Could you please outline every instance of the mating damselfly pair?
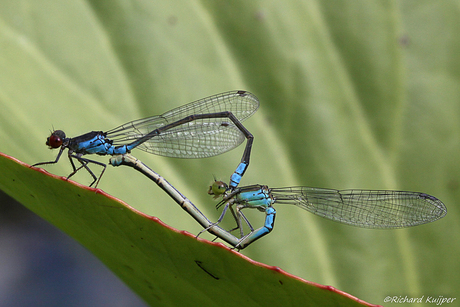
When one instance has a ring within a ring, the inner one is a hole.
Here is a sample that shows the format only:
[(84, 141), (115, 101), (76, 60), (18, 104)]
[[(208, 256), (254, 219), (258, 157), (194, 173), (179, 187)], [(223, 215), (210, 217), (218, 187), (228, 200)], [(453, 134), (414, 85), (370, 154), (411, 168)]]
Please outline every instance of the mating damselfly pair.
[[(38, 163), (33, 166), (58, 163), (64, 150), (68, 148), (68, 155), (73, 171), (68, 178), (84, 167), (94, 179), (91, 185), (98, 182), (105, 170), (106, 164), (82, 157), (87, 154), (112, 155), (110, 162), (113, 166), (126, 165), (138, 170), (156, 183), (204, 228), (202, 232), (207, 231), (215, 235), (238, 249), (242, 249), (273, 230), (276, 211), (272, 204), (292, 204), (320, 216), (349, 225), (370, 228), (399, 228), (413, 226), (431, 222), (443, 217), (447, 211), (445, 205), (438, 199), (425, 193), (398, 191), (372, 190), (338, 190), (304, 187), (272, 188), (262, 185), (254, 185), (238, 188), (241, 179), (248, 166), (253, 140), (252, 134), (240, 123), (254, 114), (259, 106), (259, 101), (254, 95), (246, 91), (232, 91), (208, 97), (172, 110), (161, 115), (133, 121), (106, 132), (94, 131), (72, 138), (67, 138), (62, 130), (53, 131), (46, 143), (50, 148), (61, 148), (54, 161)], [(222, 200), (217, 204), (217, 208), (223, 207), (222, 214), (216, 222), (210, 222), (195, 205), (164, 179), (140, 161), (129, 154), (131, 150), (138, 148), (147, 152), (169, 157), (184, 158), (202, 158), (218, 155), (234, 148), (241, 144), (247, 138), (247, 144), (240, 163), (230, 179), (229, 185), (223, 182), (217, 181), (212, 185), (208, 193), (217, 197), (222, 196)], [(255, 230), (242, 211), (251, 208), (265, 213), (265, 224)], [(236, 227), (227, 231), (218, 226), (229, 209), (236, 222)], [(103, 169), (99, 178), (89, 168), (88, 163), (100, 165)], [(249, 232), (245, 234), (243, 230), (243, 222), (248, 226)], [(77, 168), (72, 160), (77, 160), (81, 165)], [(231, 231), (239, 230), (239, 235), (232, 235)]]

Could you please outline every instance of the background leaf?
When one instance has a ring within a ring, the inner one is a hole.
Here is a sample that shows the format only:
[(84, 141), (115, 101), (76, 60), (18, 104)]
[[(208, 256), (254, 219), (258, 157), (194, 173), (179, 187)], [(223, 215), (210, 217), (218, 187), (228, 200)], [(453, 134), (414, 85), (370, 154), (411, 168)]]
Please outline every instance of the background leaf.
[[(324, 220), (293, 208), (277, 206), (276, 226), (271, 234), (243, 251), (245, 255), (312, 281), (333, 286), (370, 302), (382, 304), (386, 296), (455, 296), (460, 285), (458, 260), (460, 241), (458, 201), (460, 197), (457, 156), (459, 143), (459, 12), (453, 1), (370, 1), (338, 2), (285, 1), (277, 3), (232, 1), (169, 2), (133, 1), (78, 1), (57, 3), (53, 1), (1, 1), (0, 6), (0, 121), (1, 151), (30, 163), (53, 160), (57, 152), (45, 150), (44, 142), (52, 126), (74, 136), (93, 130), (106, 130), (131, 120), (160, 113), (188, 102), (227, 90), (244, 89), (253, 92), (261, 101), (261, 109), (244, 125), (256, 136), (250, 165), (241, 185), (260, 183), (275, 187), (301, 185), (334, 188), (394, 189), (420, 191), (434, 195), (446, 203), (449, 215), (436, 223), (403, 230), (372, 230), (349, 227)], [(212, 220), (219, 216), (206, 192), (213, 174), (226, 181), (241, 158), (242, 147), (219, 157), (199, 160), (178, 160), (152, 156), (136, 150), (133, 154), (166, 178), (197, 205)], [(200, 227), (151, 182), (127, 169), (109, 167), (98, 187), (176, 228), (198, 234)], [(45, 168), (54, 174), (67, 175), (71, 170), (66, 160)], [(90, 184), (90, 177), (82, 172), (73, 179), (84, 184)]]

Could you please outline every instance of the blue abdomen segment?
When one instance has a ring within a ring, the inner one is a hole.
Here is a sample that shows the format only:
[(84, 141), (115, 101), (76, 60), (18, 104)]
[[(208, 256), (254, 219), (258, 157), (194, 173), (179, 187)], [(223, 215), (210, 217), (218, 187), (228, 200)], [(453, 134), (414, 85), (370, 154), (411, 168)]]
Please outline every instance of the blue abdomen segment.
[(231, 189), (235, 189), (238, 185), (240, 182), (242, 177), (248, 166), (249, 165), (245, 162), (241, 162), (243, 163), (240, 163), (235, 171), (232, 175), (230, 179), (230, 185), (229, 185)]
[(269, 232), (273, 229), (274, 225), (275, 216), (276, 214), (276, 210), (272, 207), (268, 207), (265, 212), (266, 212), (266, 219), (264, 224), (264, 228), (268, 229), (268, 233)]
[(264, 226), (260, 227), (259, 229), (255, 230), (242, 239), (240, 243), (235, 247), (239, 248), (244, 248), (253, 242), (266, 235), (272, 231), (274, 227), (274, 223), (276, 214), (276, 210), (272, 207), (267, 207), (265, 211), (266, 215)]
[(123, 146), (114, 147), (112, 146), (110, 150), (109, 149), (111, 155), (126, 154), (130, 152), (127, 145), (121, 145)]

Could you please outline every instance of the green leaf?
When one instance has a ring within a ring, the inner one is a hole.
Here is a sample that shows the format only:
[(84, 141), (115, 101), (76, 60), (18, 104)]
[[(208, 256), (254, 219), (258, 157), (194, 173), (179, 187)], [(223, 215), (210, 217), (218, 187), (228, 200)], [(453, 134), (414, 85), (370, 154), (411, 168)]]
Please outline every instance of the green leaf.
[[(145, 215), (101, 191), (76, 184), (72, 184), (63, 178), (32, 169), (27, 165), (0, 154), (0, 168), (2, 172), (0, 188), (30, 209), (74, 238), (98, 257), (150, 305), (175, 306), (193, 305), (202, 306), (245, 306), (250, 305), (271, 306), (281, 306), (305, 304), (312, 306), (363, 306), (355, 298), (343, 294), (333, 288), (303, 281), (283, 272), (278, 267), (270, 267), (253, 261), (217, 243), (204, 243), (188, 232), (176, 230), (166, 225), (157, 218)], [(256, 289), (245, 285), (258, 284)]]
[[(340, 189), (351, 188), (412, 190), (431, 194), (444, 201), (449, 211), (446, 217), (434, 223), (403, 230), (372, 230), (355, 228), (330, 222), (295, 208), (277, 206), (276, 224), (272, 233), (241, 252), (257, 261), (280, 267), (307, 280), (330, 285), (370, 302), (383, 304), (386, 296), (454, 296), (460, 284), (458, 256), (460, 252), (459, 179), (460, 168), (457, 157), (459, 151), (460, 113), (458, 109), (460, 61), (459, 13), (455, 1), (281, 1), (277, 2), (217, 1), (186, 2), (180, 1), (0, 1), (0, 125), (1, 151), (30, 163), (55, 160), (57, 152), (45, 149), (44, 142), (52, 127), (64, 130), (69, 137), (93, 130), (107, 130), (134, 119), (159, 114), (188, 102), (227, 90), (242, 89), (252, 91), (261, 101), (260, 110), (244, 124), (255, 136), (251, 163), (241, 185), (260, 183), (275, 187), (301, 185)], [(134, 155), (163, 176), (192, 201), (211, 221), (220, 216), (206, 192), (214, 174), (226, 182), (241, 158), (243, 147), (218, 157), (198, 160), (164, 159), (135, 150)], [(196, 234), (202, 229), (152, 183), (130, 169), (108, 167), (99, 186), (102, 190), (128, 203), (141, 212), (158, 217), (169, 226)], [(70, 164), (64, 159), (57, 164), (45, 167), (50, 172), (64, 176), (70, 173)], [(92, 180), (87, 173), (81, 172), (72, 179), (88, 185)], [(256, 226), (260, 212), (250, 219)], [(94, 157), (104, 163), (107, 157)], [(256, 287), (255, 279), (247, 287)]]

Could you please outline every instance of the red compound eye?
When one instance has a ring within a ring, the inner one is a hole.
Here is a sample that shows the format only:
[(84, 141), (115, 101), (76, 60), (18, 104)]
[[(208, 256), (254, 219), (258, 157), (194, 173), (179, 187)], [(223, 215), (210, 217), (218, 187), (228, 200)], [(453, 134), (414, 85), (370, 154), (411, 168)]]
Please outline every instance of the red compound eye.
[(53, 149), (58, 148), (62, 145), (65, 138), (65, 134), (64, 132), (60, 130), (57, 130), (53, 132), (50, 137), (47, 138), (46, 145), (48, 145), (50, 149)]

